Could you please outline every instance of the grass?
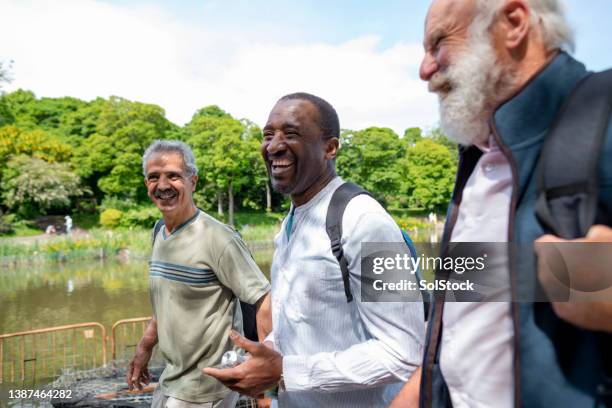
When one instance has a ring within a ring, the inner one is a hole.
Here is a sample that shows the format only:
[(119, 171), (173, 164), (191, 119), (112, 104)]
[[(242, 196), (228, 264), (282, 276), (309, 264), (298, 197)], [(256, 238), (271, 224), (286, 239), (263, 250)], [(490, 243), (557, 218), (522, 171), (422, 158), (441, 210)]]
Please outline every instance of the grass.
[[(141, 256), (149, 256), (151, 243), (151, 230), (142, 228), (107, 230), (97, 227), (97, 215), (84, 214), (74, 215), (74, 225), (80, 229), (87, 229), (87, 234), (70, 236), (62, 235), (51, 237), (46, 236), (29, 240), (0, 239), (0, 264), (8, 265), (72, 260), (77, 259), (113, 257), (122, 250), (127, 249), (132, 255)], [(284, 214), (276, 213), (266, 213), (244, 212), (235, 215), (237, 229), (247, 243), (253, 250), (255, 258), (264, 262), (270, 258), (272, 249), (271, 244), (274, 237), (279, 230), (281, 221)], [(41, 235), (41, 230), (28, 229), (24, 227), (16, 236)]]

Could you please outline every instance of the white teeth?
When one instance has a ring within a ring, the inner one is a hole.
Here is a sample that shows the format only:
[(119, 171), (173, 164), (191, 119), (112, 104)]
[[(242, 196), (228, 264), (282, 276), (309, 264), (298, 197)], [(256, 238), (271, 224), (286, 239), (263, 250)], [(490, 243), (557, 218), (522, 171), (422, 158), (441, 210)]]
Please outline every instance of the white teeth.
[(287, 160), (276, 160), (272, 162), (273, 167), (274, 166), (288, 166), (292, 164), (293, 163)]

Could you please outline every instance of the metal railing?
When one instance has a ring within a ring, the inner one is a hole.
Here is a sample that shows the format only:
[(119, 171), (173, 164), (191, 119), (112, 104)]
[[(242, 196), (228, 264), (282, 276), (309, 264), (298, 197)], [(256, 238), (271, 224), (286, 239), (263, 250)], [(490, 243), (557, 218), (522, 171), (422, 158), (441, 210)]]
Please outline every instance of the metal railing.
[[(131, 357), (132, 353), (118, 353), (117, 350), (118, 346), (122, 346), (122, 350), (135, 349), (146, 328), (148, 323), (151, 319), (150, 315), (149, 317), (133, 318), (120, 320), (114, 323), (111, 330), (112, 334), (112, 360), (114, 361), (118, 359)], [(141, 330), (137, 329), (138, 326)]]
[(51, 379), (61, 374), (62, 370), (74, 368), (86, 369), (105, 365), (107, 360), (106, 329), (102, 324), (95, 322), (90, 322), (5, 334), (0, 335), (0, 384), (8, 383), (35, 384), (38, 379)]

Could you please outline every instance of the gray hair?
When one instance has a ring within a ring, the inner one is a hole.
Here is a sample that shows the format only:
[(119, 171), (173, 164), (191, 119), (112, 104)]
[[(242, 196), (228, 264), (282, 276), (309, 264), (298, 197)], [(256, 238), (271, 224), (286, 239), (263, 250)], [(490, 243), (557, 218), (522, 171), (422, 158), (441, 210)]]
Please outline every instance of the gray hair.
[[(532, 23), (534, 26), (539, 24), (541, 28), (543, 36), (543, 40), (547, 51), (562, 49), (573, 52), (575, 48), (574, 34), (566, 18), (563, 5), (560, 0), (527, 0), (530, 8)], [(504, 4), (506, 0), (476, 0), (476, 5), (477, 15), (474, 20), (483, 23), (488, 29)], [(483, 27), (479, 23), (478, 28)]]
[(179, 153), (182, 157), (186, 173), (188, 177), (197, 175), (198, 171), (195, 161), (194, 155), (190, 147), (184, 142), (176, 140), (155, 140), (145, 151), (142, 157), (143, 174), (146, 178), (146, 170), (147, 163), (151, 156), (152, 155), (158, 153), (166, 153), (170, 152), (175, 153)]

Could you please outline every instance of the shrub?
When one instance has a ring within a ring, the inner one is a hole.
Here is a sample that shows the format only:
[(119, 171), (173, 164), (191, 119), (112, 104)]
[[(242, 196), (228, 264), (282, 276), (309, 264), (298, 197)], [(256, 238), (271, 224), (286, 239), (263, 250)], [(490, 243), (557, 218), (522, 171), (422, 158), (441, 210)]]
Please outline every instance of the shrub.
[(121, 227), (130, 228), (142, 228), (151, 229), (154, 225), (157, 220), (161, 218), (161, 214), (157, 208), (152, 206), (136, 208), (126, 211), (121, 219), (120, 224)]
[(112, 208), (108, 208), (101, 213), (100, 218), (100, 223), (104, 228), (113, 229), (118, 227), (124, 214), (122, 211)]

